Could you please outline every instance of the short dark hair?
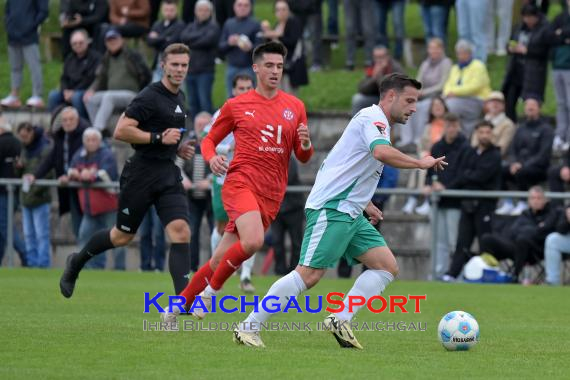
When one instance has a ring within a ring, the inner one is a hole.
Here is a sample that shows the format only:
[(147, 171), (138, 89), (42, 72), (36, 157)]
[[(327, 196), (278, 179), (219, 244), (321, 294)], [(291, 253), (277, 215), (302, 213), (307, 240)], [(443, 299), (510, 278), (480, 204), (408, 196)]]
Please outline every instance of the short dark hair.
[(278, 54), (283, 56), (284, 62), (287, 55), (287, 49), (281, 42), (275, 41), (269, 41), (258, 46), (254, 49), (252, 55), (252, 59), (254, 63), (258, 61), (262, 58), (263, 54)]
[(454, 113), (449, 112), (445, 114), (443, 118), (446, 124), (447, 123), (460, 123), (460, 119), (458, 115)]
[(253, 84), (253, 79), (249, 74), (245, 73), (240, 73), (236, 75), (235, 75), (232, 80), (232, 88), (234, 88), (237, 86), (237, 82), (240, 80), (245, 81), (251, 81)]
[(494, 129), (494, 125), (492, 122), (485, 120), (483, 120), (479, 122), (475, 125), (475, 130), (477, 130), (480, 128), (484, 127), (488, 127), (492, 129)]
[(379, 85), (380, 99), (384, 97), (388, 91), (394, 89), (397, 93), (401, 93), (405, 87), (413, 87), (419, 90), (422, 88), (422, 84), (418, 81), (404, 74), (398, 73), (393, 73), (384, 77)]
[(17, 133), (20, 133), (21, 130), (25, 129), (28, 131), (32, 131), (33, 129), (33, 125), (29, 122), (23, 122), (19, 124), (17, 128)]
[(175, 43), (168, 45), (164, 50), (162, 54), (162, 61), (165, 62), (168, 55), (186, 54), (190, 57), (190, 49), (185, 44), (179, 43)]
[(521, 15), (524, 16), (539, 16), (540, 14), (540, 9), (534, 4), (525, 4), (521, 9)]

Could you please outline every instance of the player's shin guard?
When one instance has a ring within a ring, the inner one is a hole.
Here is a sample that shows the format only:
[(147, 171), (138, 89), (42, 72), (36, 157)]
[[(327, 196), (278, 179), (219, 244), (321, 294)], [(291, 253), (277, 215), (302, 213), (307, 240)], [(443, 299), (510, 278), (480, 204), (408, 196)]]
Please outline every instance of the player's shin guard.
[(115, 248), (111, 241), (110, 233), (110, 229), (105, 229), (97, 232), (90, 238), (86, 245), (82, 248), (80, 252), (72, 256), (71, 264), (75, 270), (80, 271), (83, 267), (91, 258), (108, 250)]
[(208, 284), (214, 272), (210, 265), (210, 260), (209, 260), (195, 273), (194, 273), (190, 281), (182, 292), (177, 294), (185, 297), (186, 301), (185, 306), (189, 309), (194, 301), (196, 296), (202, 292)]
[(349, 303), (350, 296), (362, 296), (367, 300), (371, 297), (381, 294), (385, 289), (394, 279), (393, 275), (389, 272), (382, 270), (373, 270), (369, 269), (362, 273), (356, 280), (354, 285), (350, 291), (349, 291), (344, 300), (345, 309), (337, 314), (338, 319), (348, 321), (352, 320), (353, 316), (357, 313), (361, 306), (352, 306), (352, 312), (349, 311), (348, 303)]
[(243, 262), (250, 258), (250, 255), (243, 250), (240, 241), (237, 241), (228, 249), (220, 262), (213, 275), (210, 282), (210, 287), (216, 291), (220, 290), (227, 279), (241, 266)]
[[(288, 274), (277, 281), (272, 285), (265, 297), (274, 296), (278, 297), (278, 302), (280, 306), (281, 311), (289, 301), (289, 298), (293, 296), (297, 297), (301, 293), (307, 289), (305, 284), (299, 273), (297, 271), (293, 271)], [(260, 329), (260, 324), (266, 322), (272, 314), (262, 308), (261, 305), (263, 301), (261, 301), (257, 312), (253, 311), (249, 315), (242, 323), (239, 328), (248, 331), (255, 331)]]
[(171, 246), (169, 256), (169, 269), (172, 279), (174, 285), (175, 293), (180, 294), (185, 288), (188, 283), (188, 276), (190, 269), (190, 248), (189, 243), (172, 243)]

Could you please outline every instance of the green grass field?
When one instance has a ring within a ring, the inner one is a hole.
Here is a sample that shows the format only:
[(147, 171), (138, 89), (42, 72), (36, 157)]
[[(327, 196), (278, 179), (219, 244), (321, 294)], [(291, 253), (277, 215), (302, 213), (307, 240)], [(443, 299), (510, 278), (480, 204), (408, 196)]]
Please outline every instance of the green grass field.
[[(0, 274), (0, 341), (0, 379), (32, 378), (101, 378), (278, 379), (333, 378), (436, 379), (457, 378), (506, 379), (567, 378), (570, 371), (570, 335), (567, 330), (570, 312), (570, 289), (561, 287), (535, 287), (429, 283), (425, 282), (395, 282), (384, 295), (428, 294), (420, 314), (373, 314), (367, 311), (360, 313), (356, 321), (387, 321), (426, 322), (428, 331), (357, 332), (357, 336), (365, 349), (361, 351), (341, 349), (330, 334), (323, 332), (266, 332), (262, 335), (267, 346), (264, 350), (251, 349), (233, 344), (230, 332), (143, 332), (143, 320), (158, 321), (158, 313), (143, 314), (144, 292), (171, 291), (170, 275), (152, 273), (82, 272), (74, 298), (67, 300), (60, 296), (58, 286), (59, 270), (1, 269)], [(470, 352), (446, 352), (437, 340), (436, 334), (438, 321), (447, 311), (465, 309), (477, 318), (481, 328), (481, 342)], [(347, 292), (353, 281), (324, 279), (309, 295), (318, 295), (333, 291)], [(315, 314), (280, 314), (273, 321), (321, 322), (328, 313)], [(205, 321), (240, 322), (246, 315), (217, 313)], [(265, 293), (276, 277), (259, 277), (254, 279), (260, 295)], [(225, 292), (238, 295), (237, 278), (233, 277), (226, 285)]]

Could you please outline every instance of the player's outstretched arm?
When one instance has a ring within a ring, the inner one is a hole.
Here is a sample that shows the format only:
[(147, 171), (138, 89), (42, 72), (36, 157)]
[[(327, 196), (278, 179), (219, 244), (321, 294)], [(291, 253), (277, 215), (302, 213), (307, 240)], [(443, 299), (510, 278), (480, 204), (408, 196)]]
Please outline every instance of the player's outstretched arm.
[(445, 156), (435, 158), (428, 156), (421, 159), (417, 159), (407, 155), (388, 145), (376, 145), (373, 150), (372, 153), (375, 159), (396, 168), (405, 169), (413, 169), (417, 168), (422, 169), (428, 169), (433, 167), (436, 170), (443, 170), (448, 163), (444, 161)]

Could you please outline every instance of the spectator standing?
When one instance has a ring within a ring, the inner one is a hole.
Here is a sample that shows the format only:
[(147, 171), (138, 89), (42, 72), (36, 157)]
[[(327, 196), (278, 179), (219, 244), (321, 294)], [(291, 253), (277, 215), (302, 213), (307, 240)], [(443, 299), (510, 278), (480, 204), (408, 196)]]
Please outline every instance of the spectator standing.
[(552, 76), (556, 99), (557, 110), (556, 117), (556, 134), (553, 149), (558, 150), (562, 149), (567, 150), (570, 146), (570, 44), (570, 14), (568, 9), (564, 9), (552, 22), (549, 35), (548, 40), (552, 42)]
[(152, 67), (154, 71), (153, 72), (152, 82), (160, 81), (162, 77), (162, 69), (160, 65), (162, 53), (166, 47), (172, 43), (180, 42), (180, 35), (185, 26), (183, 22), (178, 19), (177, 0), (163, 0), (161, 6), (162, 20), (156, 21), (153, 25), (150, 32), (147, 36), (147, 44), (155, 49), (155, 55)]
[(26, 102), (26, 106), (43, 108), (44, 104), (42, 99), (43, 85), (42, 68), (40, 60), (39, 43), (39, 27), (49, 15), (48, 0), (7, 0), (5, 7), (5, 26), (8, 42), (8, 57), (10, 66), (11, 86), (11, 93), (1, 100), (0, 104), (5, 107), (21, 107), (21, 102), (19, 97), (25, 60), (31, 73), (32, 83), (32, 95)]
[(393, 27), (395, 44), (394, 51), (394, 59), (401, 61), (403, 56), (403, 49), (405, 34), (405, 26), (404, 17), (406, 1), (404, 0), (376, 0), (376, 4), (378, 17), (379, 43), (385, 46), (390, 46), (387, 30), (388, 20), (388, 16), (391, 11), (391, 15)]
[(215, 61), (220, 33), (220, 29), (213, 18), (212, 9), (212, 4), (207, 0), (200, 0), (196, 3), (195, 10), (195, 20), (182, 31), (181, 40), (190, 48), (191, 56), (190, 64), (186, 82), (188, 93), (190, 114), (193, 117), (204, 111), (209, 113), (213, 113), (212, 98), (212, 91), (215, 74)]
[(375, 17), (376, 13), (374, 0), (344, 0), (344, 8), (346, 36), (346, 53), (347, 53), (345, 65), (347, 70), (352, 71), (355, 67), (358, 30), (361, 28), (364, 41), (364, 63), (367, 68), (374, 64), (373, 51), (376, 42), (377, 24)]
[(60, 89), (53, 90), (49, 93), (48, 100), (48, 110), (53, 113), (60, 105), (65, 104), (73, 106), (79, 112), (80, 116), (86, 119), (88, 118), (87, 111), (83, 102), (83, 96), (85, 91), (94, 80), (96, 71), (101, 58), (100, 54), (94, 49), (90, 49), (90, 41), (89, 36), (86, 31), (82, 29), (78, 29), (72, 33), (70, 42), (72, 51), (66, 58), (63, 65), (63, 71), (60, 81)]
[(103, 131), (107, 126), (108, 121), (115, 109), (124, 110), (137, 93), (151, 81), (151, 73), (144, 60), (139, 53), (124, 46), (124, 40), (118, 30), (110, 29), (105, 33), (105, 43), (107, 51), (103, 57), (97, 72), (95, 80), (85, 93), (83, 98), (92, 124), (98, 130)]
[(457, 0), (455, 6), (456, 10), (457, 26), (458, 36), (460, 40), (466, 40), (475, 46), (474, 57), (484, 63), (487, 61), (487, 33), (485, 29), (487, 10), (489, 7), (489, 0)]
[(550, 285), (561, 285), (560, 274), (562, 263), (562, 254), (566, 255), (570, 254), (570, 207), (567, 207), (560, 215), (555, 231), (549, 234), (546, 239), (544, 247), (546, 279), (546, 283)]
[(498, 56), (505, 56), (507, 53), (506, 49), (509, 36), (511, 32), (513, 5), (514, 0), (488, 0), (488, 4), (486, 18), (487, 24), (485, 28), (487, 32), (487, 50), (489, 54), (495, 54)]
[(234, 4), (235, 17), (228, 19), (223, 26), (219, 44), (220, 53), (225, 56), (227, 62), (225, 83), (227, 96), (228, 98), (232, 96), (232, 82), (234, 77), (240, 73), (248, 73), (251, 77), (255, 77), (252, 67), (252, 60), (251, 53), (258, 41), (258, 35), (261, 31), (259, 22), (251, 16), (251, 4), (250, 0), (236, 0)]
[[(288, 0), (290, 10), (299, 20), (304, 29), (303, 30), (304, 38), (310, 42), (311, 60), (311, 71), (320, 71), (323, 65), (322, 36), (322, 6), (323, 0)], [(288, 54), (292, 54), (291, 50)]]
[[(566, 152), (566, 158), (563, 164), (554, 166), (549, 169), (548, 174), (548, 186), (550, 191), (555, 192), (565, 192), (565, 185), (570, 183), (570, 150)], [(563, 200), (559, 199), (554, 199), (550, 201), (551, 203), (561, 207)]]
[[(51, 189), (47, 187), (39, 187), (35, 185), (31, 185), (29, 176), (33, 174), (40, 164), (49, 155), (51, 148), (49, 139), (45, 136), (43, 128), (33, 126), (29, 123), (23, 123), (18, 126), (17, 132), (23, 147), (18, 172), (23, 176), (24, 184), (20, 190), (20, 198), (22, 209), (23, 229), (28, 267), (49, 268), (51, 264), (50, 241), (51, 228), (50, 217)], [(54, 178), (52, 173), (45, 178)]]
[(60, 25), (62, 29), (62, 55), (65, 59), (72, 50), (72, 46), (70, 43), (73, 32), (79, 29), (84, 29), (92, 37), (95, 42), (101, 39), (100, 33), (101, 25), (108, 22), (109, 8), (108, 0), (62, 0), (60, 3)]
[(447, 29), (450, 9), (454, 4), (456, 0), (421, 0), (421, 11), (422, 19), (426, 41), (427, 44), (432, 38), (438, 38), (442, 40), (446, 46), (447, 42)]
[(327, 32), (329, 36), (339, 37), (339, 28), (338, 9), (339, 5), (337, 0), (327, 0), (328, 17), (327, 18)]

